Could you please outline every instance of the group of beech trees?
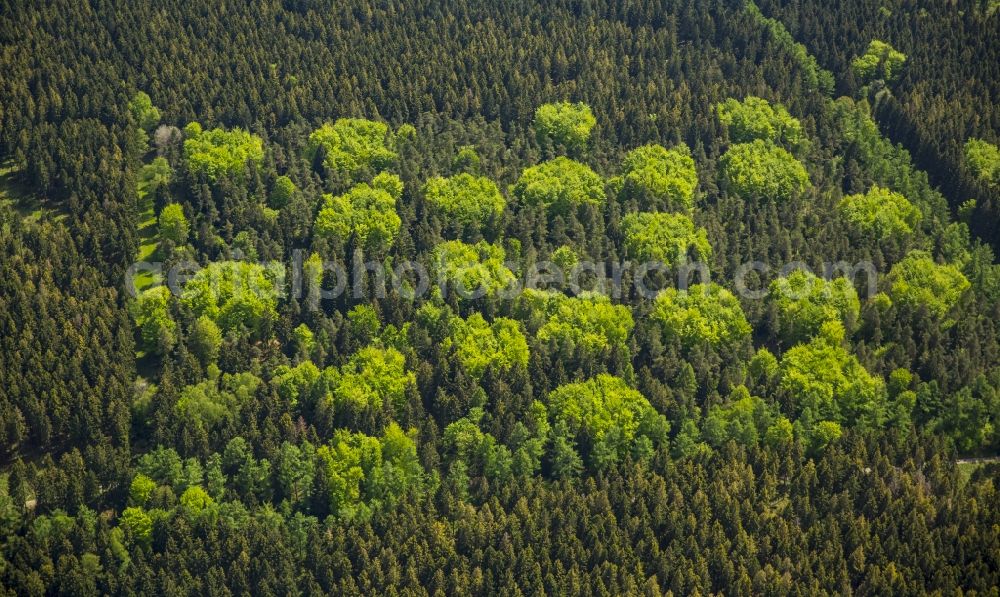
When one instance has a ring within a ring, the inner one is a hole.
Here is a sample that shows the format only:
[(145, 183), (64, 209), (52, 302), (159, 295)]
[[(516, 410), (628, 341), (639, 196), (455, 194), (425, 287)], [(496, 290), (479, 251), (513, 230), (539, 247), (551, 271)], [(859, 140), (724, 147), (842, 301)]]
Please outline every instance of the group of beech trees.
[[(989, 101), (942, 108), (952, 81), (991, 81), (991, 65), (915, 40), (961, 21), (978, 54), (988, 56), (988, 30), (977, 7), (932, 6), (920, 27), (909, 27), (909, 12), (859, 0), (838, 11), (724, 2), (582, 2), (570, 5), (322, 2), (109, 5), (58, 1), (6, 10), (0, 133), (4, 189), (29, 189), (42, 210), (26, 219), (27, 202), (0, 207), (0, 594), (140, 593), (419, 593), (694, 594), (987, 592), (998, 584), (996, 468), (958, 469), (958, 455), (994, 455), (1000, 447), (1000, 273), (980, 220), (994, 209), (978, 191), (935, 188), (943, 173), (880, 134), (915, 114), (931, 115), (902, 137), (962, 158), (959, 173), (993, 181), (995, 138), (989, 126), (953, 127), (948, 123), (995, 118)], [(414, 299), (410, 282), (381, 294), (374, 274), (330, 299), (338, 282), (323, 262), (349, 267), (355, 250), (389, 270), (412, 259), (427, 265), (434, 284)], [(518, 285), (533, 266), (550, 261), (563, 269), (650, 260), (667, 265), (642, 279), (652, 294), (636, 291), (637, 269), (623, 271), (618, 286), (591, 270), (526, 291)], [(171, 293), (163, 285), (170, 267), (192, 261), (200, 266)], [(871, 261), (876, 274), (825, 271), (827, 263)], [(160, 275), (127, 272), (135, 260), (164, 262)], [(677, 271), (700, 262), (711, 272), (693, 271), (686, 288), (677, 288)], [(981, 140), (955, 154), (951, 129)], [(750, 272), (737, 287), (739, 267), (756, 260), (770, 267)], [(974, 82), (954, 97), (989, 96)]]

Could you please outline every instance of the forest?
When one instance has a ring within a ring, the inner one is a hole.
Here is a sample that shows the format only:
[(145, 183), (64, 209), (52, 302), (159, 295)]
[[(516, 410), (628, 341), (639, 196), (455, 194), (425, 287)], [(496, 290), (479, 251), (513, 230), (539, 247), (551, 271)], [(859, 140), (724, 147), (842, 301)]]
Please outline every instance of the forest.
[(1000, 583), (1000, 54), (1000, 7), (995, 0), (845, 0), (834, 7), (810, 0), (579, 0), (490, 2), (449, 0), (40, 1), (0, 3), (0, 596), (121, 594), (632, 595), (997, 594)]

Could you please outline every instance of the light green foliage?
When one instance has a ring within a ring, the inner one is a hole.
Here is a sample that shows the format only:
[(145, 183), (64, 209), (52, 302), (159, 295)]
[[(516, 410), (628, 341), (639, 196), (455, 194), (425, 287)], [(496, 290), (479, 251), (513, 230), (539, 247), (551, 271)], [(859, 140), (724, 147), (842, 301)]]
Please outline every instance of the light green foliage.
[(142, 474), (152, 479), (159, 485), (165, 485), (171, 487), (176, 493), (187, 487), (183, 463), (176, 451), (171, 448), (159, 447), (144, 454), (139, 458), (138, 471)]
[(121, 524), (136, 542), (140, 545), (149, 546), (152, 541), (153, 520), (141, 507), (128, 507), (122, 512), (121, 519)]
[(970, 285), (966, 277), (953, 265), (937, 265), (928, 253), (921, 251), (911, 251), (905, 258), (893, 266), (888, 276), (891, 298), (894, 303), (916, 308), (923, 305), (937, 318), (944, 317), (958, 301)]
[(794, 440), (794, 429), (793, 425), (789, 419), (783, 416), (778, 416), (774, 423), (766, 430), (764, 440), (767, 445), (777, 447), (786, 447)]
[(803, 415), (808, 420), (827, 420), (871, 429), (880, 426), (885, 421), (887, 393), (883, 380), (868, 373), (855, 357), (842, 346), (843, 329), (838, 322), (827, 322), (819, 335), (808, 343), (795, 346), (784, 354), (781, 363), (781, 375), (780, 386), (792, 400), (797, 415)]
[(462, 226), (480, 226), (501, 215), (505, 206), (505, 201), (496, 184), (488, 178), (475, 176), (466, 172), (450, 177), (435, 177), (428, 180), (424, 188), (424, 195), (429, 204), (449, 222), (455, 222)]
[(510, 439), (513, 452), (513, 472), (519, 476), (526, 476), (533, 475), (539, 471), (549, 438), (551, 426), (548, 421), (547, 409), (542, 403), (536, 400), (532, 404), (524, 421), (518, 421), (514, 426)]
[(820, 452), (828, 446), (840, 439), (843, 433), (842, 427), (839, 423), (832, 421), (821, 421), (813, 427), (809, 434), (810, 447), (813, 452)]
[(972, 138), (967, 141), (964, 148), (966, 164), (975, 176), (988, 185), (1000, 185), (1000, 148), (984, 140)]
[(129, 497), (130, 503), (141, 507), (145, 506), (154, 490), (156, 489), (157, 485), (155, 481), (142, 473), (137, 473), (130, 484)]
[(140, 331), (142, 346), (145, 350), (161, 355), (167, 353), (175, 345), (177, 337), (176, 324), (172, 318), (169, 309), (171, 294), (167, 286), (158, 286), (141, 293), (131, 308), (132, 317)]
[(165, 157), (157, 157), (151, 163), (142, 165), (139, 175), (139, 190), (144, 193), (154, 193), (161, 186), (169, 184), (172, 172), (168, 162)]
[(351, 181), (361, 180), (362, 175), (378, 172), (389, 167), (396, 159), (396, 153), (390, 148), (394, 142), (392, 134), (385, 123), (356, 118), (340, 118), (332, 124), (326, 123), (309, 135), (307, 154), (312, 159), (321, 146), (325, 152), (324, 164), (328, 169), (341, 174)]
[(316, 219), (315, 230), (317, 235), (337, 238), (345, 243), (353, 233), (358, 247), (373, 251), (385, 251), (392, 245), (399, 231), (401, 220), (396, 211), (396, 200), (387, 190), (362, 183), (355, 186), (345, 194), (335, 197), (331, 195), (324, 195), (325, 202)]
[(187, 138), (184, 142), (184, 156), (191, 172), (204, 175), (214, 182), (223, 176), (238, 176), (242, 175), (248, 163), (255, 167), (259, 166), (263, 159), (263, 140), (243, 129), (236, 128), (228, 131), (220, 128), (216, 128)]
[(520, 201), (528, 205), (542, 205), (551, 212), (564, 214), (574, 212), (578, 206), (587, 204), (600, 205), (606, 200), (602, 178), (588, 166), (565, 157), (560, 156), (554, 159), (526, 169), (511, 190)]
[(786, 200), (798, 193), (805, 191), (810, 185), (808, 173), (802, 164), (786, 150), (763, 140), (758, 139), (748, 143), (736, 144), (730, 147), (720, 160), (724, 180), (730, 191), (744, 198), (766, 198), (778, 200)]
[(778, 373), (779, 367), (776, 357), (766, 348), (759, 348), (751, 359), (748, 367), (748, 371), (753, 378), (761, 381), (765, 381), (773, 377)]
[(491, 244), (481, 241), (473, 245), (456, 240), (442, 242), (435, 247), (434, 260), (439, 280), (443, 280), (463, 298), (475, 298), (479, 295), (492, 295), (510, 287), (516, 280), (514, 275), (504, 264), (505, 250), (499, 244)]
[(906, 55), (896, 50), (886, 42), (877, 39), (871, 41), (865, 53), (854, 58), (851, 63), (851, 68), (855, 75), (861, 82), (866, 83), (879, 79), (891, 81), (896, 78), (907, 59)]
[(323, 261), (318, 253), (314, 252), (302, 262), (302, 289), (304, 293), (304, 303), (314, 310), (319, 308), (322, 290), (323, 270)]
[(193, 121), (184, 126), (183, 132), (185, 139), (198, 138), (203, 133), (203, 129), (201, 125), (197, 121)]
[(236, 415), (241, 405), (250, 401), (261, 383), (260, 379), (248, 372), (220, 375), (217, 368), (210, 366), (209, 378), (199, 383), (184, 387), (176, 404), (176, 409), (178, 413), (202, 424), (207, 427), (211, 427)]
[(494, 436), (481, 430), (479, 424), (484, 414), (482, 408), (476, 407), (465, 417), (450, 424), (445, 428), (442, 439), (442, 445), (451, 458), (465, 465), (468, 471), (477, 476), (483, 476), (490, 479), (504, 479), (509, 477), (512, 470), (512, 455), (509, 448), (499, 443)]
[(129, 104), (129, 109), (139, 127), (148, 132), (159, 123), (161, 116), (160, 111), (153, 105), (150, 96), (142, 91), (138, 91)]
[(573, 298), (558, 292), (526, 289), (520, 299), (520, 309), (525, 320), (540, 342), (549, 342), (590, 353), (616, 348), (624, 348), (626, 341), (634, 326), (632, 314), (628, 307), (621, 305), (613, 305), (608, 297), (600, 294), (582, 294)]
[(412, 143), (416, 138), (417, 132), (415, 127), (411, 124), (407, 123), (402, 123), (397, 129), (395, 135), (397, 145), (405, 143)]
[(189, 232), (189, 224), (184, 214), (183, 208), (180, 204), (172, 203), (165, 206), (161, 211), (158, 218), (159, 231), (161, 238), (171, 241), (177, 245), (181, 245), (186, 242)]
[(204, 489), (199, 486), (192, 486), (185, 490), (179, 499), (180, 506), (183, 510), (192, 515), (197, 516), (203, 513), (214, 504), (214, 500)]
[(317, 383), (321, 380), (322, 373), (312, 361), (304, 361), (293, 368), (287, 365), (281, 365), (276, 368), (270, 382), (282, 399), (288, 401), (292, 407), (296, 406), (301, 398), (311, 398), (313, 393), (318, 387)]
[(223, 331), (245, 329), (257, 331), (265, 321), (275, 319), (278, 296), (278, 291), (272, 274), (260, 264), (245, 262), (229, 261), (211, 263), (197, 272), (194, 277), (185, 284), (181, 297), (182, 304), (196, 315), (204, 315), (215, 321)]
[(393, 348), (384, 349), (372, 346), (362, 349), (350, 357), (340, 369), (328, 369), (329, 382), (335, 404), (378, 408), (387, 405), (392, 408), (400, 408), (405, 404), (407, 387), (415, 383), (415, 374), (406, 370), (404, 356), (397, 350)]
[(778, 416), (773, 411), (761, 398), (751, 395), (745, 386), (739, 386), (732, 391), (727, 404), (713, 406), (702, 426), (702, 435), (709, 444), (715, 447), (720, 447), (731, 440), (746, 446), (752, 446), (764, 441), (771, 445), (783, 445), (791, 439), (791, 423), (787, 418)]
[(215, 322), (208, 316), (202, 315), (195, 322), (190, 333), (189, 340), (192, 352), (197, 356), (204, 366), (215, 361), (218, 356), (223, 339), (221, 330)]
[(378, 314), (373, 306), (366, 304), (359, 304), (348, 311), (347, 318), (350, 325), (350, 329), (355, 337), (367, 343), (372, 341), (380, 331), (382, 325)]
[(942, 402), (940, 413), (932, 423), (932, 427), (937, 434), (943, 432), (954, 439), (956, 448), (963, 453), (989, 450), (993, 454), (1000, 443), (1000, 368), (994, 368), (985, 375), (979, 375), (966, 386), (946, 396)]
[(305, 323), (302, 323), (293, 330), (293, 336), (297, 349), (304, 354), (309, 354), (315, 345), (314, 333), (312, 331)]
[(540, 143), (547, 139), (574, 151), (585, 148), (591, 132), (596, 124), (596, 120), (589, 106), (583, 103), (560, 102), (544, 104), (536, 110), (533, 124)]
[(460, 148), (452, 162), (452, 171), (458, 173), (464, 172), (476, 175), (481, 171), (481, 159), (474, 146), (464, 146)]
[(467, 372), (476, 379), (480, 378), (488, 367), (493, 367), (496, 371), (505, 372), (517, 365), (527, 367), (529, 354), (527, 342), (519, 322), (510, 319), (499, 317), (489, 324), (480, 313), (474, 313), (467, 319), (455, 318), (450, 322), (451, 334), (444, 344), (444, 349), (455, 347), (457, 359), (461, 362)]
[(867, 193), (847, 196), (839, 204), (840, 212), (851, 225), (862, 232), (874, 235), (878, 238), (900, 237), (912, 234), (921, 220), (922, 213), (902, 195), (875, 185)]
[(551, 261), (560, 268), (564, 275), (568, 275), (579, 262), (579, 256), (572, 248), (566, 245), (563, 245), (554, 250), (551, 256)]
[(598, 470), (604, 469), (630, 454), (637, 456), (646, 456), (653, 446), (664, 443), (667, 439), (670, 426), (665, 417), (656, 411), (642, 394), (629, 386), (623, 379), (606, 374), (601, 374), (584, 382), (565, 384), (550, 392), (547, 398), (547, 405), (551, 417), (564, 425), (564, 429), (588, 452), (587, 464)]
[(657, 261), (669, 266), (679, 265), (687, 262), (689, 257), (694, 261), (707, 261), (712, 256), (712, 250), (705, 228), (696, 227), (691, 218), (684, 214), (643, 212), (627, 214), (621, 223), (624, 234), (624, 245), (628, 257), (642, 261)]
[(644, 210), (687, 211), (693, 207), (698, 178), (694, 161), (687, 146), (683, 144), (678, 145), (669, 150), (660, 145), (650, 144), (633, 149), (625, 156), (622, 166), (622, 198), (637, 200)]
[(767, 100), (753, 96), (748, 96), (741, 102), (731, 97), (716, 106), (721, 123), (728, 128), (730, 140), (736, 143), (747, 143), (759, 139), (783, 145), (793, 150), (804, 147), (806, 140), (799, 120), (790, 115), (786, 108), (780, 104), (771, 105)]
[(373, 178), (371, 184), (372, 188), (383, 190), (390, 195), (393, 199), (397, 201), (401, 199), (404, 191), (404, 184), (399, 176), (395, 174), (387, 172), (381, 172)]
[(419, 487), (423, 481), (423, 471), (417, 456), (415, 440), (416, 430), (405, 433), (396, 423), (391, 423), (380, 438), (342, 430), (337, 431), (329, 444), (317, 448), (316, 453), (325, 471), (324, 482), (331, 512), (345, 520), (365, 520), (375, 511), (394, 502), (408, 491)]
[(793, 343), (805, 341), (817, 333), (826, 321), (840, 321), (847, 330), (854, 330), (860, 311), (860, 302), (855, 289), (848, 279), (841, 277), (830, 280), (826, 280), (798, 268), (787, 276), (775, 279), (770, 285), (768, 297), (776, 309), (779, 319), (781, 336), (786, 342)]
[(693, 285), (687, 290), (668, 288), (657, 296), (651, 317), (660, 324), (667, 339), (677, 339), (687, 348), (703, 343), (713, 347), (733, 345), (743, 341), (749, 337), (751, 328), (736, 297), (726, 289), (714, 283)]
[(286, 206), (294, 195), (296, 188), (292, 180), (287, 176), (280, 176), (275, 179), (273, 187), (269, 196), (269, 206), (275, 209), (280, 209)]

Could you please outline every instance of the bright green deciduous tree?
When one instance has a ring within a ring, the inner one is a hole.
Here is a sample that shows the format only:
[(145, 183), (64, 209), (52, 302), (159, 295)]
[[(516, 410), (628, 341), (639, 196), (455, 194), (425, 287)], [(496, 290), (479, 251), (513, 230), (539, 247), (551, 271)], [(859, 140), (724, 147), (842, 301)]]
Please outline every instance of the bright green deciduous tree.
[(311, 329), (304, 323), (302, 323), (293, 330), (293, 337), (295, 341), (295, 344), (300, 353), (308, 355), (312, 350), (315, 345), (315, 336)]
[(569, 274), (576, 267), (580, 260), (579, 256), (576, 251), (567, 245), (562, 245), (553, 251), (551, 255), (551, 261), (562, 270), (564, 275)]
[(451, 177), (434, 177), (428, 180), (424, 188), (425, 199), (439, 214), (449, 222), (456, 222), (461, 226), (474, 225), (480, 227), (503, 213), (506, 203), (497, 185), (488, 178), (462, 173)]
[(177, 245), (183, 245), (187, 240), (189, 232), (189, 224), (184, 214), (183, 208), (180, 204), (172, 203), (165, 206), (161, 211), (158, 218), (159, 231), (161, 238), (168, 240)]
[(886, 42), (877, 39), (871, 41), (865, 53), (854, 58), (851, 63), (852, 70), (857, 78), (863, 83), (867, 83), (880, 78), (885, 81), (893, 81), (898, 75), (907, 59), (906, 55), (898, 51)]
[(623, 379), (605, 374), (601, 374), (584, 382), (565, 384), (550, 392), (546, 401), (550, 414), (587, 453), (587, 464), (600, 471), (629, 454), (638, 456), (637, 451), (643, 451), (644, 446), (661, 444), (666, 442), (670, 426), (665, 417), (656, 411), (642, 394), (629, 386)]
[(452, 162), (452, 171), (456, 173), (466, 173), (478, 175), (481, 169), (481, 159), (474, 146), (469, 145), (460, 148)]
[(501, 246), (481, 241), (473, 245), (458, 241), (445, 241), (435, 247), (434, 260), (438, 279), (446, 282), (450, 290), (458, 292), (461, 298), (477, 298), (481, 296), (489, 296), (509, 288), (516, 280), (514, 274), (504, 265), (505, 251)]
[[(270, 384), (276, 389), (279, 396), (290, 403), (293, 407), (298, 404), (301, 398), (305, 398), (310, 403), (319, 396), (314, 395), (317, 390), (325, 391), (320, 382), (324, 373), (311, 361), (306, 360), (293, 367), (286, 365), (280, 365), (275, 368)], [(331, 368), (331, 378), (336, 376), (332, 373), (336, 370)]]
[(124, 509), (121, 516), (121, 524), (136, 542), (140, 545), (148, 547), (152, 541), (153, 520), (141, 507), (129, 507)]
[(694, 261), (707, 261), (712, 256), (712, 251), (705, 228), (697, 228), (689, 216), (683, 213), (629, 213), (622, 221), (622, 229), (624, 233), (624, 245), (628, 257), (642, 261), (657, 261), (669, 266), (685, 263), (689, 258)]
[(376, 252), (387, 250), (393, 243), (399, 231), (401, 220), (396, 211), (396, 200), (385, 188), (378, 188), (365, 183), (360, 183), (344, 194), (336, 197), (325, 195), (324, 206), (316, 217), (315, 230), (317, 235), (337, 238), (345, 242), (353, 234), (359, 247)]
[(988, 185), (1000, 185), (1000, 148), (984, 140), (972, 138), (967, 141), (964, 147), (964, 152), (967, 165), (974, 175)]
[(660, 324), (667, 339), (677, 339), (686, 347), (704, 344), (715, 347), (736, 344), (749, 338), (751, 327), (737, 298), (726, 289), (714, 283), (693, 285), (687, 290), (668, 288), (657, 296), (651, 317)]
[(200, 486), (192, 486), (185, 490), (183, 494), (180, 496), (179, 501), (181, 508), (188, 513), (195, 516), (199, 516), (214, 504), (213, 498)]
[(565, 147), (573, 151), (578, 151), (586, 147), (591, 131), (596, 124), (596, 120), (589, 106), (583, 103), (558, 102), (541, 105), (536, 111), (533, 126), (541, 144), (547, 140)]
[(635, 199), (644, 210), (687, 211), (693, 207), (695, 191), (698, 184), (698, 177), (694, 161), (687, 146), (682, 143), (668, 150), (661, 145), (651, 144), (635, 148), (625, 156), (622, 166), (622, 188), (621, 195), (623, 199)]
[(542, 205), (551, 212), (564, 214), (574, 212), (578, 206), (587, 204), (600, 205), (605, 201), (604, 182), (589, 166), (561, 156), (554, 159), (526, 169), (511, 190), (520, 201), (528, 205)]
[(634, 326), (633, 316), (629, 308), (622, 305), (614, 305), (606, 295), (585, 293), (572, 298), (559, 292), (525, 289), (519, 301), (519, 308), (527, 325), (541, 342), (550, 342), (591, 353), (612, 348), (623, 348)]
[(131, 309), (132, 316), (140, 331), (142, 345), (144, 349), (160, 355), (167, 353), (175, 344), (177, 339), (176, 324), (172, 318), (169, 309), (171, 294), (167, 286), (158, 286), (141, 293)]
[(872, 234), (879, 238), (902, 237), (913, 233), (922, 218), (920, 210), (907, 200), (903, 195), (878, 186), (874, 186), (865, 194), (858, 194), (845, 197), (838, 206), (841, 213), (852, 226), (867, 234)]
[(356, 182), (363, 179), (364, 175), (373, 174), (385, 169), (392, 165), (398, 155), (393, 151), (394, 139), (393, 135), (386, 123), (357, 118), (341, 118), (332, 124), (326, 123), (310, 134), (306, 153), (311, 159), (315, 159), (317, 151), (323, 151), (323, 162), (325, 167), (346, 177), (349, 181)]
[(487, 368), (491, 366), (498, 371), (507, 371), (516, 365), (527, 367), (529, 354), (527, 342), (519, 322), (511, 319), (500, 317), (489, 323), (478, 313), (473, 313), (468, 319), (463, 319), (456, 317), (450, 323), (451, 330), (450, 337), (445, 341), (444, 348), (455, 347), (457, 357), (468, 373), (477, 379), (481, 377)]
[(742, 102), (731, 97), (716, 106), (721, 123), (728, 128), (730, 140), (736, 143), (747, 143), (759, 139), (783, 145), (793, 150), (802, 148), (806, 141), (800, 121), (791, 115), (782, 104), (771, 104), (763, 98), (748, 95)]
[(797, 345), (786, 352), (781, 361), (780, 386), (791, 399), (796, 415), (812, 421), (826, 420), (849, 425), (858, 425), (870, 429), (880, 426), (885, 420), (887, 408), (887, 394), (884, 380), (868, 373), (855, 357), (842, 346), (843, 330), (839, 323), (830, 322), (823, 327), (839, 328), (839, 336), (835, 333), (822, 333), (806, 344)]
[(260, 264), (246, 262), (229, 261), (212, 263), (198, 271), (193, 278), (185, 284), (181, 297), (182, 304), (198, 316), (204, 315), (215, 321), (223, 332), (242, 329), (260, 331), (262, 324), (277, 317), (278, 289), (271, 273)]
[(780, 335), (786, 342), (795, 343), (806, 341), (819, 332), (822, 325), (829, 321), (839, 321), (848, 330), (854, 330), (860, 310), (860, 303), (856, 290), (847, 278), (841, 277), (830, 280), (826, 280), (804, 271), (797, 269), (785, 277), (777, 278), (770, 284), (768, 298), (775, 307), (779, 318)]
[(148, 131), (152, 130), (159, 122), (161, 117), (160, 111), (153, 104), (149, 95), (142, 91), (138, 91), (129, 104), (129, 109), (136, 122), (143, 130)]
[(484, 415), (482, 407), (472, 408), (468, 415), (450, 424), (445, 428), (442, 438), (442, 445), (448, 458), (453, 461), (452, 467), (456, 461), (464, 465), (470, 474), (491, 479), (508, 479), (512, 470), (513, 461), (510, 449), (497, 441), (494, 436), (481, 430), (479, 424)]
[(222, 333), (216, 322), (206, 315), (202, 315), (193, 323), (189, 338), (191, 350), (203, 365), (208, 365), (217, 359), (223, 338)]
[(218, 370), (213, 364), (209, 369), (209, 378), (199, 383), (184, 387), (176, 404), (177, 412), (195, 422), (209, 428), (225, 420), (231, 419), (237, 415), (241, 406), (251, 401), (261, 383), (260, 379), (248, 372), (233, 374), (219, 374)]
[(286, 206), (292, 198), (296, 190), (295, 183), (287, 176), (280, 176), (275, 179), (273, 187), (269, 196), (269, 206), (275, 209), (280, 209)]
[(393, 503), (407, 492), (419, 488), (423, 482), (423, 471), (417, 455), (414, 429), (409, 433), (404, 432), (397, 424), (391, 423), (380, 438), (342, 430), (337, 431), (329, 444), (316, 448), (316, 454), (324, 470), (323, 482), (331, 512), (342, 519), (363, 521), (376, 511)]
[(727, 404), (712, 406), (702, 426), (702, 435), (709, 444), (715, 447), (720, 447), (730, 440), (746, 446), (756, 445), (763, 441), (771, 445), (781, 446), (792, 439), (792, 423), (786, 418), (776, 414), (773, 408), (758, 397), (750, 395), (746, 387), (741, 385), (736, 387), (731, 394)]
[(902, 304), (914, 309), (923, 305), (936, 317), (940, 318), (946, 315), (970, 286), (969, 282), (959, 269), (951, 265), (938, 265), (925, 251), (911, 251), (905, 258), (893, 266), (888, 276), (891, 298), (895, 304)]
[(808, 433), (810, 448), (813, 452), (819, 452), (840, 439), (844, 433), (841, 425), (834, 421), (819, 421)]
[(139, 473), (134, 476), (130, 485), (129, 496), (130, 503), (140, 507), (144, 507), (152, 493), (157, 487), (156, 481), (141, 473)]
[(216, 128), (187, 138), (184, 142), (184, 156), (191, 172), (204, 175), (213, 181), (223, 176), (239, 176), (243, 174), (247, 165), (259, 166), (263, 159), (263, 143), (262, 139), (242, 129), (236, 128), (228, 131), (220, 128)]
[(802, 164), (786, 150), (769, 142), (758, 139), (748, 143), (736, 144), (730, 147), (720, 160), (724, 181), (729, 190), (744, 198), (768, 198), (778, 200), (786, 200), (798, 193), (805, 191), (810, 185), (808, 173)]
[(326, 373), (333, 398), (337, 405), (352, 405), (363, 408), (371, 406), (377, 408), (387, 406), (398, 409), (405, 404), (407, 387), (415, 383), (415, 374), (406, 370), (404, 356), (394, 348), (385, 349), (371, 346), (362, 349), (350, 357), (340, 369), (328, 369)]

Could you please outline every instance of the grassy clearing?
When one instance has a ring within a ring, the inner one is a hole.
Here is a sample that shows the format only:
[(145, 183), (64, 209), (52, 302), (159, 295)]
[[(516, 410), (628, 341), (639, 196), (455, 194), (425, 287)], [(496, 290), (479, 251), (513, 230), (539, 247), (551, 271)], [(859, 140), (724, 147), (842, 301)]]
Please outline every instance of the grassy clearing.
[[(137, 254), (137, 261), (154, 261), (158, 244), (157, 223), (152, 194), (148, 193), (141, 185), (138, 191), (139, 209), (139, 221), (138, 228), (139, 244)], [(148, 272), (142, 271), (135, 276), (134, 281), (137, 290), (142, 291), (154, 285), (160, 281), (160, 276), (154, 275)]]

